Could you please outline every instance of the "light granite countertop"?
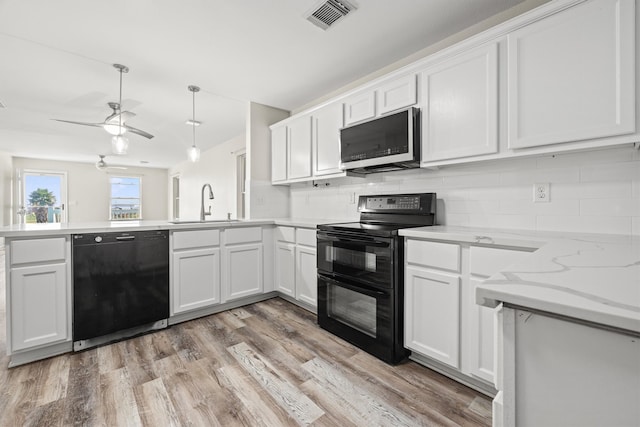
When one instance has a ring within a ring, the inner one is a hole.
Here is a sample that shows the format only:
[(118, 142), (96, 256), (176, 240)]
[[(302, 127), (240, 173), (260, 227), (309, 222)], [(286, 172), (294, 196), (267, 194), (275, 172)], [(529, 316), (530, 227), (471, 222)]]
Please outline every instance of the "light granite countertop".
[(340, 220), (304, 218), (273, 218), (271, 219), (234, 220), (207, 220), (203, 222), (186, 220), (176, 222), (157, 220), (159, 221), (115, 221), (43, 224), (22, 224), (0, 227), (0, 237), (13, 238), (64, 235), (87, 233), (97, 233), (156, 230), (176, 230), (218, 228), (241, 227), (267, 225), (278, 225), (309, 228), (316, 228), (318, 224), (336, 222)]
[(498, 230), (461, 227), (437, 226), (409, 229), (399, 232), (402, 236), (494, 246), (513, 246), (537, 249), (525, 259), (492, 276), (479, 285), (476, 292), (477, 304), (494, 308), (501, 302), (535, 310), (547, 312), (640, 334), (640, 237), (617, 235)]

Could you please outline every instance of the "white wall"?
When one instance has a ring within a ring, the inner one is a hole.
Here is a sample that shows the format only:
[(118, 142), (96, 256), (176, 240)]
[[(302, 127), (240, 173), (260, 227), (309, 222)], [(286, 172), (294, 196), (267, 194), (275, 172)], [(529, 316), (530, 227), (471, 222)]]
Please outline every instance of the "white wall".
[(0, 198), (1, 202), (0, 209), (0, 226), (9, 225), (13, 222), (12, 219), (12, 204), (11, 206), (12, 194), (11, 188), (13, 172), (12, 171), (12, 157), (6, 153), (0, 152)]
[(392, 63), (352, 82), (298, 108), (292, 109), (292, 114), (296, 114), (330, 99), (338, 96), (345, 92), (356, 88), (366, 83), (419, 60), (468, 38), (492, 27), (524, 13), (550, 1), (551, 0), (525, 0), (509, 9), (484, 20), (436, 43), (426, 47), (398, 61)]
[(195, 163), (186, 160), (170, 168), (168, 175), (169, 212), (172, 213), (172, 187), (171, 180), (174, 175), (179, 174), (180, 178), (180, 219), (185, 220), (199, 219), (202, 187), (205, 183), (211, 184), (215, 199), (211, 201), (205, 195), (205, 211), (210, 204), (212, 215), (206, 219), (226, 219), (229, 212), (232, 218), (237, 218), (236, 193), (237, 189), (236, 174), (236, 157), (239, 152), (245, 149), (245, 135), (241, 135), (202, 153), (200, 161)]
[[(498, 228), (640, 235), (640, 151), (628, 145), (610, 149), (531, 158), (511, 159), (446, 167), (439, 170), (417, 170), (369, 175), (365, 178), (345, 178), (323, 181), (331, 183), (329, 187), (321, 185), (315, 188), (308, 183), (291, 185), (291, 213), (293, 217), (358, 219), (356, 204), (349, 203), (350, 194), (384, 194), (420, 192), (436, 192), (438, 197), (438, 224)], [(533, 203), (533, 183), (550, 182), (550, 203)]]
[[(126, 170), (113, 170), (106, 172), (97, 170), (94, 163), (85, 163), (45, 160), (14, 157), (13, 162), (13, 169), (30, 169), (67, 172), (68, 198), (68, 222), (82, 222), (109, 221), (109, 199), (110, 195), (109, 182), (109, 175), (142, 176), (142, 215), (144, 220), (163, 220), (168, 218), (167, 203), (167, 170), (156, 168), (142, 168), (130, 167)], [(106, 161), (118, 162), (115, 157)], [(19, 206), (21, 202), (14, 200), (15, 205)], [(17, 197), (18, 192), (14, 191)]]
[(257, 103), (249, 103), (247, 118), (247, 167), (249, 184), (248, 191), (247, 204), (248, 218), (256, 219), (267, 218), (280, 218), (289, 216), (289, 189), (285, 186), (271, 186), (271, 135), (269, 126), (289, 116), (289, 112)]

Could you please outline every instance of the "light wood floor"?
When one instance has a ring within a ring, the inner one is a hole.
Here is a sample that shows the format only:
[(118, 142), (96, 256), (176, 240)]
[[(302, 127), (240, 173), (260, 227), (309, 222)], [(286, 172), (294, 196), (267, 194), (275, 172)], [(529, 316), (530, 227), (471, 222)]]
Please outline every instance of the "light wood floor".
[(72, 425), (95, 426), (274, 426), (287, 425), (345, 426), (491, 425), (490, 399), (411, 361), (393, 368), (317, 327), (313, 314), (278, 298), (174, 326), (168, 329), (99, 348), (60, 356), (7, 370), (4, 322), (4, 284), (0, 284), (0, 426), (63, 426)]

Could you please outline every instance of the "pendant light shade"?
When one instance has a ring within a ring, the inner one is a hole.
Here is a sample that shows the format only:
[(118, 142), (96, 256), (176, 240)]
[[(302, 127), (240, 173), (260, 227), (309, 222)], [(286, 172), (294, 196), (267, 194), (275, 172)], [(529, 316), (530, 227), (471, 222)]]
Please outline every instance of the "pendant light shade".
[(121, 135), (117, 135), (112, 137), (111, 142), (112, 150), (113, 154), (120, 155), (126, 155), (128, 150), (129, 143), (128, 138)]
[(191, 85), (187, 87), (189, 91), (192, 92), (193, 108), (193, 116), (191, 120), (193, 133), (193, 139), (192, 146), (187, 150), (188, 157), (191, 162), (198, 162), (200, 158), (200, 149), (196, 145), (196, 139), (195, 135), (197, 123), (200, 124), (196, 121), (195, 114), (195, 93), (200, 91), (200, 88), (196, 86)]
[(188, 157), (191, 162), (198, 162), (200, 158), (200, 149), (193, 144), (187, 151)]

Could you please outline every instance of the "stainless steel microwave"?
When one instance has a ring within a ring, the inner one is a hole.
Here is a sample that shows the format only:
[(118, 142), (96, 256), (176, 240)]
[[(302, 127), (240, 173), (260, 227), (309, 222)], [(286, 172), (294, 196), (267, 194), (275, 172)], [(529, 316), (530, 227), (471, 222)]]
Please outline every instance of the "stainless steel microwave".
[(381, 172), (419, 167), (420, 159), (420, 112), (418, 108), (412, 107), (361, 123), (340, 129), (341, 169), (361, 173)]

